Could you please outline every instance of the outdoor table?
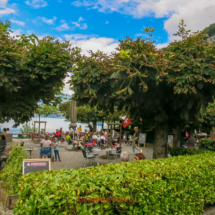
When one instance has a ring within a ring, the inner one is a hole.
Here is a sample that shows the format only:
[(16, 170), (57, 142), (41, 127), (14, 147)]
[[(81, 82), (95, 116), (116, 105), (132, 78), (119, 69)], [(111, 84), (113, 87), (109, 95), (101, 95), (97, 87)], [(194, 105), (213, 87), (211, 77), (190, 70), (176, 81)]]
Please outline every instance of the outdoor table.
[(107, 156), (108, 155), (108, 159), (110, 163), (110, 154), (109, 154), (111, 151), (115, 151), (117, 149), (113, 148), (114, 149), (110, 148), (107, 148), (103, 150), (102, 150), (99, 148), (93, 148), (93, 150), (92, 148), (93, 152), (98, 153), (102, 152), (106, 152)]
[(38, 150), (38, 148), (25, 148), (27, 152), (28, 150), (30, 154), (30, 160), (31, 158), (31, 152), (34, 151)]

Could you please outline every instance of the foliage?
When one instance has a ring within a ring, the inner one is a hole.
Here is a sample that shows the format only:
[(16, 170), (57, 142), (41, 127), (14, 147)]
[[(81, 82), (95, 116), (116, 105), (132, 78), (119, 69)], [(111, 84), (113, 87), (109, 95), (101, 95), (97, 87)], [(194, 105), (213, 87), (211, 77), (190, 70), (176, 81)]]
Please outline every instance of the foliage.
[(40, 39), (34, 34), (28, 36), (22, 35), (15, 38), (10, 36), (9, 33), (10, 23), (8, 22), (4, 23), (0, 21), (0, 75), (1, 79), (0, 84), (0, 88), (1, 94), (0, 99), (1, 103), (0, 108), (0, 121), (4, 122), (12, 119), (16, 122), (15, 126), (21, 123), (28, 121), (33, 115), (35, 110), (38, 106), (38, 101), (43, 101), (43, 103), (48, 103), (55, 99), (55, 94), (59, 92), (64, 85), (64, 79), (71, 70), (73, 65), (76, 60), (75, 55), (80, 52), (77, 48), (69, 49), (70, 45), (68, 41), (60, 42), (52, 37), (47, 36), (42, 39)]
[(213, 151), (215, 151), (215, 141), (214, 139), (206, 138), (201, 138), (199, 144), (199, 149)]
[(213, 103), (209, 103), (206, 109), (207, 110), (200, 110), (199, 119), (199, 125), (195, 127), (204, 128), (202, 129), (209, 131), (209, 133), (212, 129), (212, 127), (215, 127), (215, 101), (211, 102)]
[[(26, 123), (22, 125), (22, 129), (21, 127), (20, 130), (22, 132), (34, 132), (34, 124), (33, 121), (30, 125), (30, 123)], [(39, 129), (35, 128), (35, 132), (37, 132), (37, 130)]]
[[(215, 23), (212, 24), (204, 29), (202, 32), (204, 34), (208, 34), (209, 38), (210, 37), (215, 35)], [(208, 38), (206, 37), (205, 37), (206, 39)]]
[(11, 151), (9, 152), (9, 156), (6, 162), (6, 166), (4, 167), (2, 171), (3, 173), (2, 180), (4, 184), (5, 191), (6, 191), (8, 195), (17, 194), (19, 189), (18, 183), (19, 185), (22, 175), (22, 167), (23, 159), (28, 155), (24, 147), (20, 146), (13, 146)]
[(125, 40), (121, 40), (117, 49), (119, 52), (114, 54), (109, 58), (99, 53), (90, 53), (90, 57), (83, 57), (79, 67), (74, 69), (74, 74), (71, 81), (72, 87), (75, 93), (74, 96), (77, 101), (83, 104), (90, 104), (91, 107), (96, 106), (100, 109), (113, 113), (115, 107), (129, 111), (131, 119), (145, 119), (140, 122), (141, 128), (148, 125), (148, 128), (155, 127), (154, 158), (162, 157), (166, 157), (168, 128), (182, 128), (190, 122), (194, 124), (198, 122), (198, 115), (200, 110), (206, 108), (209, 102), (213, 102), (213, 98), (215, 90), (215, 65), (214, 61), (215, 51), (215, 45), (204, 41), (204, 34), (199, 34), (189, 35), (189, 31), (185, 30), (185, 25), (183, 19), (179, 25), (179, 31), (175, 34), (184, 38), (182, 40), (173, 42), (168, 46), (167, 51), (157, 50), (152, 41), (139, 38), (135, 41), (129, 37)]
[(35, 112), (37, 114), (40, 116), (44, 116), (46, 117), (53, 114), (57, 116), (58, 116), (60, 115), (59, 110), (56, 106), (52, 105), (42, 104), (43, 105), (39, 105), (39, 106)]
[(205, 152), (204, 150), (194, 149), (185, 148), (181, 147), (172, 147), (174, 148), (169, 147), (168, 149), (170, 154), (172, 157), (177, 156), (192, 155), (201, 154)]
[[(116, 121), (120, 119), (120, 116), (124, 116), (127, 115), (127, 112), (123, 110), (119, 111), (118, 110), (115, 106), (114, 111), (114, 113), (111, 113), (107, 114), (99, 109), (98, 111), (96, 107), (93, 107), (93, 108), (88, 105), (84, 105), (86, 106), (81, 106), (77, 107), (77, 120), (80, 122), (89, 123), (87, 122), (98, 121), (102, 121), (105, 117), (105, 120)], [(69, 114), (71, 101), (67, 101), (59, 105), (59, 109), (63, 115), (68, 121), (70, 116)]]
[[(24, 175), (20, 184), (19, 197), (16, 206), (14, 210), (14, 214), (24, 215), (27, 211), (30, 214), (78, 214), (82, 215), (87, 214), (120, 214), (120, 212), (128, 214), (143, 214), (147, 215), (156, 214), (162, 215), (171, 214), (202, 214), (205, 205), (211, 203), (215, 203), (215, 182), (214, 178), (215, 172), (215, 155), (212, 151), (205, 154), (190, 156), (181, 156), (167, 159), (145, 160), (135, 162), (117, 163), (113, 163), (101, 166), (87, 168), (76, 170), (69, 170), (61, 169), (59, 170), (45, 171)], [(80, 202), (80, 198), (91, 199), (105, 199), (110, 198), (112, 201), (114, 197), (124, 199), (137, 199), (137, 203), (113, 202), (94, 203), (92, 202), (88, 203)]]
[(182, 40), (186, 39), (190, 36), (190, 32), (192, 31), (188, 30), (185, 29), (186, 25), (183, 19), (182, 19), (179, 24), (178, 27), (178, 32), (172, 35), (177, 36), (178, 36), (182, 38)]

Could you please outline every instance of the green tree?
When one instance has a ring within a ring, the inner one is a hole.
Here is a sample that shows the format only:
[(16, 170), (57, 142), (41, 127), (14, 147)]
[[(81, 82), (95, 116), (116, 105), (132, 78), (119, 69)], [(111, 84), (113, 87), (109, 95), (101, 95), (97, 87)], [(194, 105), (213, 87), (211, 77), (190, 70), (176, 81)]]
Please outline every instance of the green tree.
[(67, 74), (71, 70), (76, 58), (74, 56), (80, 52), (77, 48), (70, 49), (70, 44), (66, 41), (62, 43), (52, 37), (45, 37), (40, 40), (37, 36), (33, 35), (28, 36), (22, 35), (17, 38), (9, 36), (10, 23), (8, 22), (4, 23), (0, 21), (0, 75), (1, 79), (0, 84), (0, 99), (1, 103), (0, 108), (0, 121), (4, 122), (12, 119), (16, 122), (15, 126), (21, 123), (27, 122), (33, 115), (38, 106), (38, 101), (42, 100), (43, 102), (47, 104), (53, 100), (55, 96), (62, 88), (64, 84), (63, 81)]
[[(155, 126), (155, 134), (153, 154), (154, 158), (167, 157), (167, 143), (168, 133), (172, 128), (176, 129), (180, 128), (189, 121), (196, 122), (200, 109), (207, 106), (208, 102), (211, 102), (215, 91), (214, 86), (215, 77), (214, 74), (214, 61), (215, 49), (213, 45), (204, 41), (203, 35), (196, 34), (188, 36), (182, 22), (177, 35), (182, 36), (184, 40), (171, 43), (165, 53), (156, 49), (152, 41), (146, 41), (139, 38), (135, 41), (130, 38), (120, 41), (118, 49), (119, 53), (115, 53), (110, 59), (105, 58), (101, 60), (93, 54), (88, 58), (88, 62), (82, 61), (80, 68), (74, 69), (74, 75), (72, 78), (73, 89), (77, 100), (93, 105), (97, 105), (105, 110), (111, 111), (111, 107), (117, 106), (120, 109), (124, 108), (130, 112), (132, 118), (143, 119), (142, 123), (150, 127)], [(89, 78), (95, 71), (97, 81), (93, 78)], [(96, 65), (102, 65), (102, 67), (96, 69)], [(84, 84), (79, 80), (84, 80)], [(86, 89), (88, 93), (84, 93)], [(97, 99), (99, 97), (105, 99)], [(93, 70), (91, 65), (94, 65)]]

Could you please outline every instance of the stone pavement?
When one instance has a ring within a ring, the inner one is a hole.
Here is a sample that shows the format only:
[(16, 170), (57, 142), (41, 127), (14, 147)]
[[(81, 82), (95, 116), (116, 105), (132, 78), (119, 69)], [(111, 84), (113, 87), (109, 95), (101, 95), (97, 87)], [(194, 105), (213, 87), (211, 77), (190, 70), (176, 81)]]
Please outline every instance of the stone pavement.
[[(54, 169), (61, 169), (59, 168), (68, 169), (74, 169), (83, 167), (83, 155), (81, 150), (79, 151), (69, 151), (64, 148), (66, 143), (62, 143), (59, 148), (59, 151), (62, 162), (52, 162), (51, 166), (53, 170)], [(153, 152), (152, 144), (146, 144), (146, 148), (140, 147), (141, 150), (143, 150), (143, 154), (145, 155), (146, 159), (152, 159), (152, 150)], [(132, 146), (126, 146), (123, 142), (122, 145), (122, 151), (127, 151), (129, 154), (129, 161), (134, 161), (134, 155), (132, 152)], [(40, 144), (36, 144), (31, 141), (32, 140), (25, 139), (24, 142), (24, 146), (27, 148), (31, 147), (38, 148), (40, 147)], [(98, 154), (102, 156), (98, 158), (99, 164), (104, 164), (108, 163), (108, 159), (105, 157), (106, 153), (104, 152), (100, 152), (102, 153)], [(32, 154), (31, 159), (40, 158), (40, 152), (41, 151), (37, 150), (36, 151), (32, 151)], [(12, 146), (16, 145), (21, 141), (18, 139), (13, 139), (13, 142), (11, 142), (7, 143), (7, 148), (11, 147)], [(114, 159), (111, 156), (110, 161), (111, 162), (120, 162), (120, 159)], [(91, 166), (91, 161), (87, 161), (87, 166)], [(138, 153), (140, 151), (135, 150), (135, 153)]]

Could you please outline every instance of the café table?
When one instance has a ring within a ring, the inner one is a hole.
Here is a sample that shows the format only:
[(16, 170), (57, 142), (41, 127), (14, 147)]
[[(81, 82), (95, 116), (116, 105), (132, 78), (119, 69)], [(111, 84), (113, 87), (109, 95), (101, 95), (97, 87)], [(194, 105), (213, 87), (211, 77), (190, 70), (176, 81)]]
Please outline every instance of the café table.
[(108, 161), (110, 162), (110, 152), (112, 151), (116, 151), (116, 149), (114, 148), (106, 148), (103, 150), (100, 149), (102, 148), (94, 148), (92, 149), (94, 153), (97, 153), (106, 152), (106, 153), (108, 157)]
[(31, 160), (31, 152), (34, 151), (38, 150), (38, 148), (25, 148), (27, 152), (28, 151), (29, 151), (30, 157)]

